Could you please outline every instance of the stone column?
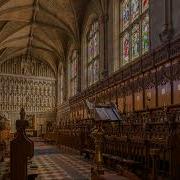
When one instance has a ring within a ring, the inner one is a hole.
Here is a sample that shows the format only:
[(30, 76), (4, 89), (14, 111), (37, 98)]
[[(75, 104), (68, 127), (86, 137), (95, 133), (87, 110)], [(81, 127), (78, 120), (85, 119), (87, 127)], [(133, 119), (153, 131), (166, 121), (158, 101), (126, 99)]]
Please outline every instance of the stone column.
[(102, 32), (102, 37), (100, 33), (100, 44), (102, 43), (103, 46), (100, 47), (102, 47), (102, 51), (101, 55), (102, 59), (100, 60), (103, 60), (103, 67), (100, 68), (104, 69), (102, 71), (102, 77), (104, 78), (108, 77), (108, 21), (109, 17), (108, 12), (108, 0), (103, 0), (102, 4), (103, 8), (103, 12), (101, 16), (100, 17), (99, 22), (100, 20), (100, 32)]
[(77, 81), (77, 93), (80, 93), (81, 91), (81, 67), (82, 69), (81, 62), (81, 53), (80, 46), (77, 50), (78, 58), (78, 68)]
[(166, 42), (166, 41), (170, 41), (173, 35), (173, 29), (172, 14), (172, 0), (164, 0), (164, 23), (162, 31), (160, 34), (160, 37), (161, 41)]

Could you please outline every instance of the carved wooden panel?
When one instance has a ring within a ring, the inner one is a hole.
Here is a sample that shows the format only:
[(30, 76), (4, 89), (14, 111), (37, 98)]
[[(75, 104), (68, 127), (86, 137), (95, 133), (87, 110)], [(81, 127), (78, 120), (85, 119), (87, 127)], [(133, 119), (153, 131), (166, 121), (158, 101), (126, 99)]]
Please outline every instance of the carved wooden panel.
[(138, 92), (135, 92), (134, 95), (134, 108), (136, 111), (144, 109), (143, 108), (143, 91), (142, 90)]
[(133, 88), (132, 81), (128, 81), (127, 83), (126, 81), (125, 88), (125, 106), (126, 112), (129, 112), (133, 111), (133, 95), (132, 90)]
[(144, 96), (145, 102), (145, 108), (155, 108), (156, 106), (156, 72), (157, 71), (153, 70), (152, 71), (145, 73), (144, 78), (144, 88), (145, 94), (144, 93), (145, 98)]
[(155, 87), (150, 88), (146, 89), (145, 90), (145, 107), (148, 108), (155, 108), (156, 106), (156, 91)]
[(176, 80), (176, 82), (175, 80), (173, 84), (174, 98), (174, 104), (179, 104), (180, 100), (180, 80)]
[(119, 97), (118, 98), (118, 108), (120, 112), (124, 112), (124, 102), (125, 100), (123, 96)]
[(173, 87), (173, 91), (174, 97), (173, 97), (174, 99), (173, 100), (174, 104), (179, 104), (180, 100), (180, 62), (178, 61), (177, 61), (173, 63), (172, 67), (172, 71)]
[(137, 110), (142, 110), (143, 108), (143, 77), (142, 75), (134, 79), (134, 84), (133, 88), (134, 94), (134, 109)]
[(166, 106), (171, 104), (171, 90), (170, 77), (171, 79), (170, 70), (170, 64), (166, 64), (166, 65), (159, 67), (157, 71), (157, 75), (158, 83), (157, 81), (158, 89), (158, 105), (159, 107)]

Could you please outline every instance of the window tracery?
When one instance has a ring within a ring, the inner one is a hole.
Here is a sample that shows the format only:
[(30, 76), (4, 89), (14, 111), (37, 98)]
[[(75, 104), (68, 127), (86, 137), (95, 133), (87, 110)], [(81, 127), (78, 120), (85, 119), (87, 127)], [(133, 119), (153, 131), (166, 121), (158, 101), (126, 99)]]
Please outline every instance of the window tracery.
[(121, 54), (120, 57), (121, 65), (124, 65), (144, 54), (149, 50), (149, 0), (123, 0), (120, 4), (120, 25), (121, 23), (120, 32), (120, 42), (121, 46), (120, 50)]
[(64, 73), (63, 68), (61, 68), (60, 77), (60, 104), (62, 104), (64, 99), (63, 95), (64, 85)]
[(100, 42), (99, 31), (99, 26), (98, 19), (91, 24), (88, 34), (87, 32), (87, 75), (88, 85), (90, 86), (95, 83), (99, 80), (99, 63), (100, 47), (99, 40)]
[[(54, 112), (56, 105), (56, 81), (54, 73), (52, 69), (46, 64), (35, 60), (29, 61), (24, 60), (21, 56), (16, 59), (11, 59), (5, 62), (0, 65), (0, 111), (9, 111), (14, 112), (19, 111), (22, 106), (26, 109), (27, 112)], [(43, 72), (39, 71), (43, 66)]]
[(78, 75), (78, 58), (79, 60), (78, 51), (76, 50), (74, 50), (71, 57), (70, 64), (70, 95), (72, 96), (76, 95), (77, 91)]

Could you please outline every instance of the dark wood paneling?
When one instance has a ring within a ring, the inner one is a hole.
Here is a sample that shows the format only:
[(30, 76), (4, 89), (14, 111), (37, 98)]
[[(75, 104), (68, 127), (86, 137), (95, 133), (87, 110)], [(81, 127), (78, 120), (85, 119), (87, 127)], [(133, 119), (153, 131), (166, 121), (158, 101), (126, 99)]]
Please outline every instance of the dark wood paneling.
[(134, 107), (135, 111), (143, 110), (143, 91), (139, 91), (141, 92), (135, 92), (134, 95)]
[(173, 91), (174, 97), (174, 102), (173, 100), (174, 104), (179, 104), (180, 102), (180, 80), (176, 80), (178, 81), (174, 81), (173, 86), (174, 93)]
[(171, 105), (171, 87), (170, 83), (166, 83), (165, 85), (159, 85), (158, 88), (158, 105), (159, 107)]
[(145, 108), (155, 108), (156, 106), (156, 91), (155, 87), (151, 87), (153, 88), (145, 89)]

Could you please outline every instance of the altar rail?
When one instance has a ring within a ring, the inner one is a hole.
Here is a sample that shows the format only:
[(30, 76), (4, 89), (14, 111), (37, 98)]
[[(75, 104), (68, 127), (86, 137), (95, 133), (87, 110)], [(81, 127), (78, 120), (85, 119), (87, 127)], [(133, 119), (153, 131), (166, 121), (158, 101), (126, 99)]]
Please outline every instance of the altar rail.
[[(169, 110), (165, 109), (164, 110), (148, 111), (140, 113), (122, 114), (124, 121), (121, 123), (117, 123), (105, 124), (103, 128), (105, 133), (104, 137), (103, 152), (104, 159), (106, 165), (110, 164), (116, 168), (115, 164), (123, 164), (124, 160), (132, 160), (137, 163), (141, 165), (143, 171), (138, 174), (142, 177), (146, 179), (153, 176), (161, 177), (164, 179), (174, 177), (180, 177), (177, 170), (180, 166), (180, 159), (178, 153), (180, 150), (180, 109), (177, 108)], [(58, 135), (58, 144), (67, 146), (71, 148), (78, 149), (81, 153), (85, 152), (90, 154), (94, 154), (94, 144), (93, 140), (91, 136), (91, 132), (94, 124), (92, 119), (86, 120), (77, 121), (76, 123), (72, 124), (63, 125), (60, 129)]]

